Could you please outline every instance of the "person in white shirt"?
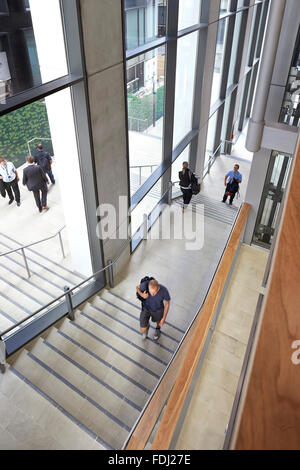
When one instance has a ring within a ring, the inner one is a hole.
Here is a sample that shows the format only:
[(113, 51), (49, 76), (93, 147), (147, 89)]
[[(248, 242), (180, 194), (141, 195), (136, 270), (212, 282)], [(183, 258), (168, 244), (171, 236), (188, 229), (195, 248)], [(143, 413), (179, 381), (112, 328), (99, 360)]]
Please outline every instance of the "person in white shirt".
[(7, 193), (9, 197), (9, 205), (11, 205), (15, 199), (17, 204), (18, 208), (21, 205), (19, 185), (18, 186), (19, 177), (16, 168), (12, 162), (7, 162), (5, 158), (0, 157), (0, 177), (2, 181), (3, 186)]

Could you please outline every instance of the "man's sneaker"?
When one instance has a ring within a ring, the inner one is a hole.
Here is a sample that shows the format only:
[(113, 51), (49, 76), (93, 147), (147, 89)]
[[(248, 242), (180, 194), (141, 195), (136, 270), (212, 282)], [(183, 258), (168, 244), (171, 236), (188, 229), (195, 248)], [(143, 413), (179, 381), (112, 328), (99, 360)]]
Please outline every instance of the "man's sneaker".
[(17, 202), (17, 206), (20, 207), (21, 205), (21, 203), (19, 202)]
[(158, 340), (161, 334), (160, 328), (156, 328), (155, 331), (153, 338), (154, 340)]
[(14, 201), (14, 199), (9, 200), (9, 203), (7, 204), (11, 205)]

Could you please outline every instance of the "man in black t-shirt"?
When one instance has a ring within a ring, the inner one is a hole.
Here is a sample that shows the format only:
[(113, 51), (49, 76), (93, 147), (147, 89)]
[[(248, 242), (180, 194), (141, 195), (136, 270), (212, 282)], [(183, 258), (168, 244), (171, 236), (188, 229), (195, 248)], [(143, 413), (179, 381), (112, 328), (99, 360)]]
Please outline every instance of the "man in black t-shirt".
[(149, 295), (147, 292), (147, 283), (143, 283), (136, 287), (138, 294), (144, 299), (142, 309), (140, 316), (140, 326), (143, 339), (147, 339), (148, 332), (150, 325), (149, 323), (150, 319), (157, 324), (153, 339), (157, 341), (160, 336), (160, 329), (165, 322), (169, 309), (171, 299), (168, 291), (166, 287), (160, 284), (155, 280), (150, 280), (148, 286)]

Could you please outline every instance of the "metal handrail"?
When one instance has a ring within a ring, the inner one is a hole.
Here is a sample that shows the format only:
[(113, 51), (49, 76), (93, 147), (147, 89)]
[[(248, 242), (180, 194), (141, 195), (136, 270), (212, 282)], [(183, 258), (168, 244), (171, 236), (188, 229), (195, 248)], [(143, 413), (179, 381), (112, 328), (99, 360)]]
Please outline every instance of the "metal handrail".
[[(119, 259), (128, 245), (129, 245), (143, 225), (142, 223), (141, 225), (135, 233), (126, 240), (126, 242), (119, 251), (118, 255), (112, 260), (108, 260), (108, 264), (103, 268), (94, 273), (90, 276), (71, 288), (66, 288), (64, 293), (59, 296), (37, 310), (9, 328), (4, 331), (0, 332), (0, 344), (2, 340), (3, 342), (2, 337), (18, 327), (19, 326), (42, 311), (46, 309), (64, 297), (70, 301), (72, 292), (77, 289), (106, 270), (109, 270), (109, 273), (113, 280), (112, 271), (112, 267)], [(170, 192), (173, 186), (173, 182), (169, 182), (169, 187), (163, 194), (158, 202), (159, 204), (166, 195), (166, 194)], [(168, 199), (170, 200), (170, 196)]]
[(53, 235), (51, 236), (40, 240), (29, 244), (27, 245), (23, 245), (18, 248), (14, 249), (4, 253), (0, 253), (0, 257), (5, 256), (18, 251), (26, 248), (30, 248), (30, 247), (51, 239), (56, 237), (59, 233), (61, 233), (64, 228), (66, 228), (66, 226), (63, 226), (60, 230)]
[(52, 139), (50, 138), (41, 138), (35, 137), (37, 138), (34, 138), (30, 140), (27, 142), (27, 146), (29, 153), (30, 156), (31, 154), (31, 152), (30, 143), (36, 140), (41, 140), (46, 141), (44, 140), (52, 141)]
[(156, 164), (152, 164), (154, 165), (149, 164), (147, 165), (140, 165), (130, 166), (130, 169), (133, 169), (138, 168), (139, 170), (139, 185), (141, 185), (142, 181), (141, 182), (142, 174), (142, 168), (151, 168), (151, 174), (153, 173), (152, 169), (153, 167), (157, 167), (160, 165)]
[(63, 258), (65, 258), (66, 257), (63, 244), (61, 233), (64, 228), (67, 226), (63, 226), (58, 232), (51, 236), (36, 242), (31, 243), (27, 245), (23, 245), (15, 249), (11, 250), (8, 251), (4, 253), (0, 253), (0, 258), (16, 252), (21, 251), (23, 256), (25, 267), (27, 271), (28, 277), (29, 278), (31, 277), (31, 273), (29, 267), (25, 252), (25, 249), (36, 245), (54, 238), (58, 235), (59, 237)]

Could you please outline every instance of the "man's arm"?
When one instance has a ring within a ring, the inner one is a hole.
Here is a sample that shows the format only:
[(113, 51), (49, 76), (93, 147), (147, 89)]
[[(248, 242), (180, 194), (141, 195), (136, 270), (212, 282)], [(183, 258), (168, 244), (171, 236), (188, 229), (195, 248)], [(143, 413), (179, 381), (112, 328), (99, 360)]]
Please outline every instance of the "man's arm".
[(46, 183), (46, 184), (50, 184), (50, 183), (45, 173), (41, 167), (40, 166), (38, 167), (39, 169), (43, 179)]
[(146, 299), (150, 296), (149, 295), (146, 291), (144, 292), (141, 291), (140, 286), (139, 284), (137, 287), (136, 285), (136, 289), (138, 293), (142, 298)]
[(27, 176), (25, 171), (23, 171), (23, 185), (25, 186), (27, 182)]
[(15, 168), (15, 172), (14, 170), (16, 177), (16, 178), (19, 183), (20, 179), (17, 171)]
[(170, 301), (164, 301), (164, 312), (163, 317), (159, 324), (159, 325), (161, 328), (164, 324), (166, 320), (167, 315), (169, 310), (170, 305)]

